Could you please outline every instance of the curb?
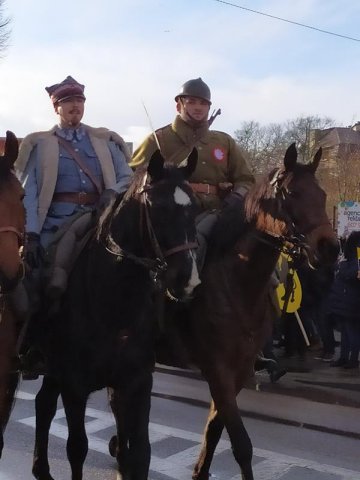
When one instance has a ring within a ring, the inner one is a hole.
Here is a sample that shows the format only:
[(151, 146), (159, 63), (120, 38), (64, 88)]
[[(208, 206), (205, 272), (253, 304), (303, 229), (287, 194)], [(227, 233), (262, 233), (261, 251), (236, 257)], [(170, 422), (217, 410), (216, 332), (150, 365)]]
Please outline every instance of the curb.
[[(281, 393), (272, 393), (252, 388), (244, 388), (238, 397), (237, 401), (239, 409), (244, 417), (283, 424), (360, 440), (360, 409), (356, 407), (320, 402)], [(198, 372), (167, 368), (162, 366), (156, 368), (154, 379), (153, 397), (167, 399), (208, 409), (211, 400), (207, 384)], [(174, 384), (169, 377), (178, 376), (178, 381)]]

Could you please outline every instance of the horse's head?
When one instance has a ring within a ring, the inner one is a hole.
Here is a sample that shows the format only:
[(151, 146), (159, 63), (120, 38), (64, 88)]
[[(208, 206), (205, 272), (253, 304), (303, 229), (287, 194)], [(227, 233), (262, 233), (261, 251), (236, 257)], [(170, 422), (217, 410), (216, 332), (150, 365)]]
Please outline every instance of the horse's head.
[(197, 151), (194, 149), (189, 156), (185, 165), (178, 167), (166, 163), (158, 150), (151, 158), (147, 168), (147, 182), (143, 190), (143, 203), (145, 207), (145, 213), (148, 217), (147, 227), (151, 243), (157, 257), (163, 258), (167, 265), (165, 275), (165, 286), (170, 297), (178, 299), (184, 299), (190, 296), (195, 288), (200, 282), (196, 262), (196, 251), (197, 245), (195, 225), (196, 203), (192, 190), (187, 181), (195, 169), (197, 161)]
[(4, 155), (0, 157), (0, 293), (5, 293), (14, 288), (21, 277), (23, 273), (23, 264), (19, 251), (22, 246), (25, 222), (25, 210), (22, 202), (24, 193), (21, 185), (14, 174), (13, 167), (18, 154), (18, 143), (17, 139), (13, 133), (8, 131), (6, 137)]
[(273, 196), (277, 199), (280, 217), (284, 228), (283, 236), (291, 242), (294, 241), (296, 246), (297, 241), (306, 253), (310, 265), (325, 264), (331, 264), (336, 261), (339, 251), (339, 244), (326, 212), (326, 195), (323, 189), (318, 184), (315, 174), (321, 158), (321, 149), (319, 149), (310, 163), (306, 164), (297, 164), (297, 151), (294, 143), (287, 149), (284, 159), (284, 167), (271, 173), (270, 184), (273, 190)]
[(140, 167), (135, 173), (133, 181), (121, 202), (117, 202), (104, 213), (100, 219), (97, 236), (101, 243), (105, 244), (107, 251), (122, 259), (127, 259), (134, 265), (146, 267), (157, 286), (166, 290), (170, 298), (184, 300), (191, 296), (194, 289), (200, 282), (196, 262), (196, 253), (197, 243), (195, 226), (196, 202), (191, 188), (187, 180), (194, 171), (197, 161), (197, 152), (194, 148), (184, 165), (178, 166), (165, 162), (160, 152), (156, 151), (152, 156), (146, 168)]

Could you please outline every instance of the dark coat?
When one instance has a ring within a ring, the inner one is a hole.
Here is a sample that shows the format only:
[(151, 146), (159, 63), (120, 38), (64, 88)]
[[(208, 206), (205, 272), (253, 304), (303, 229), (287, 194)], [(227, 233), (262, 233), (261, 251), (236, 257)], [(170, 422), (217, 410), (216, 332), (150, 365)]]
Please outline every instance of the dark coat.
[(338, 268), (333, 285), (332, 286), (328, 300), (328, 313), (343, 317), (352, 318), (360, 318), (360, 281), (357, 277), (358, 271), (358, 261), (355, 257), (347, 260), (345, 259), (339, 262)]

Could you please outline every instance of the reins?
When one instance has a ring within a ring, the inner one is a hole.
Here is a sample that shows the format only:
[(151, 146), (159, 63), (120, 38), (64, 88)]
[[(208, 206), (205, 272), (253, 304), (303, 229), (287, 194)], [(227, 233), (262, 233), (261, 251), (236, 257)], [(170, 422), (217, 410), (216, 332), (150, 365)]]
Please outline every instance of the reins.
[[(259, 241), (273, 248), (280, 253), (288, 255), (295, 260), (301, 256), (302, 251), (308, 252), (309, 246), (305, 240), (305, 236), (326, 225), (332, 225), (329, 221), (314, 225), (310, 225), (303, 231), (301, 233), (297, 231), (296, 226), (292, 221), (292, 231), (290, 235), (282, 235), (269, 231), (270, 230), (257, 231), (254, 235)], [(286, 177), (286, 173), (282, 169), (278, 169), (274, 174), (269, 184), (273, 187), (275, 198), (279, 200), (283, 211), (288, 215), (283, 206), (283, 203), (289, 193), (288, 189), (284, 185), (284, 181)]]
[(145, 225), (147, 234), (149, 238), (152, 252), (156, 258), (138, 256), (124, 249), (116, 243), (110, 234), (107, 236), (105, 248), (107, 252), (117, 257), (118, 262), (124, 259), (129, 259), (137, 265), (141, 266), (148, 270), (154, 284), (158, 283), (161, 277), (167, 270), (167, 266), (166, 258), (181, 251), (196, 249), (198, 246), (197, 242), (185, 242), (181, 244), (164, 251), (161, 248), (152, 223), (149, 208), (149, 202), (147, 196), (148, 192), (152, 189), (152, 185), (146, 185), (138, 192), (140, 196), (140, 230), (142, 233)]

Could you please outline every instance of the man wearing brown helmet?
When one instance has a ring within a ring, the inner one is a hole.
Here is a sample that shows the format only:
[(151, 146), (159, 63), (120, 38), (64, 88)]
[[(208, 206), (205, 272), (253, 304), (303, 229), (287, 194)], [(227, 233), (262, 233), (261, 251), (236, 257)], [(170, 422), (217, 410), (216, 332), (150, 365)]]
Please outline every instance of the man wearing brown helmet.
[[(245, 194), (254, 182), (254, 178), (235, 140), (229, 135), (220, 131), (210, 130), (209, 113), (211, 102), (211, 93), (209, 87), (200, 77), (184, 83), (175, 98), (177, 115), (172, 123), (161, 128), (147, 137), (134, 153), (130, 165), (135, 167), (148, 162), (153, 152), (159, 147), (166, 160), (178, 164), (184, 160), (195, 146), (198, 152), (198, 161), (196, 169), (190, 180), (192, 188), (195, 193), (202, 211), (209, 213), (235, 201), (242, 201)], [(216, 214), (203, 215), (198, 225), (199, 239), (200, 245), (205, 240), (217, 218)], [(201, 256), (205, 255), (203, 250)]]

